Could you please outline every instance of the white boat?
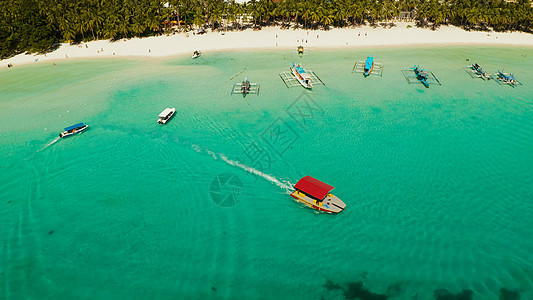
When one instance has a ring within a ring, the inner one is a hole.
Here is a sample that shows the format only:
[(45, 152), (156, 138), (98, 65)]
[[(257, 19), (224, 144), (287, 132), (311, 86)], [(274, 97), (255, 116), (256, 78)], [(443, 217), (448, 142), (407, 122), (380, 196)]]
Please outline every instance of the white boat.
[(308, 89), (312, 89), (311, 78), (310, 76), (299, 64), (295, 66), (293, 62), (293, 67), (289, 68), (298, 81), (302, 86)]
[(72, 135), (77, 134), (87, 129), (88, 127), (89, 126), (83, 123), (79, 123), (65, 128), (64, 129), (65, 131), (60, 133), (59, 136), (61, 138), (67, 137)]
[(200, 56), (201, 56), (201, 51), (199, 50), (195, 50), (193, 53), (192, 58), (194, 59)]
[(167, 122), (167, 121), (171, 119), (175, 113), (175, 108), (167, 108), (161, 112), (158, 116), (159, 118), (157, 122), (160, 124), (166, 124)]

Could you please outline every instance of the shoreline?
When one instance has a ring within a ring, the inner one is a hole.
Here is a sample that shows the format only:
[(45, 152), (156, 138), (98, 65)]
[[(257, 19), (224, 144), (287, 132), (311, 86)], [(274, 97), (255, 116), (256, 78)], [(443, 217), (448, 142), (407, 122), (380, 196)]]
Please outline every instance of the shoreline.
[(261, 30), (248, 29), (243, 31), (211, 32), (201, 35), (195, 35), (191, 32), (142, 38), (123, 39), (112, 42), (108, 40), (101, 40), (71, 45), (63, 42), (57, 50), (44, 54), (21, 54), (1, 61), (1, 68), (6, 68), (9, 63), (15, 66), (83, 59), (112, 58), (166, 58), (187, 55), (191, 55), (194, 50), (198, 49), (205, 53), (241, 50), (257, 50), (294, 49), (299, 45), (315, 49), (343, 49), (400, 47), (449, 46), (465, 46), (469, 45), (533, 47), (533, 34), (518, 32), (503, 33), (480, 31), (468, 31), (452, 26), (442, 26), (435, 31), (425, 28), (416, 28), (412, 22), (397, 22), (395, 27), (389, 28), (365, 26), (353, 28), (332, 29), (328, 31), (319, 30), (287, 29), (282, 29), (278, 26), (265, 27)]

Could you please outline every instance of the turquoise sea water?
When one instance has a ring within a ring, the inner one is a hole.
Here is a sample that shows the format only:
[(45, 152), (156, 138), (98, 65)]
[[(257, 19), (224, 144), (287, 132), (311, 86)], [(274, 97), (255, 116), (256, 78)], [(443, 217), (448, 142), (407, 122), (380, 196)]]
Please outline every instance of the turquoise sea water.
[[(290, 55), (290, 50), (245, 52), (206, 53), (196, 61), (186, 57), (150, 61), (126, 60), (63, 61), (0, 70), (0, 299), (355, 299), (358, 283), (373, 293), (388, 295), (390, 299), (434, 299), (434, 290), (445, 289), (454, 294), (470, 288), (474, 299), (498, 299), (501, 287), (520, 293), (523, 299), (533, 299), (533, 55), (530, 48), (466, 47), (313, 50), (301, 59)], [(347, 210), (338, 215), (319, 214), (291, 200), (289, 185), (308, 174), (336, 187), (333, 193), (347, 203)], [(300, 87), (286, 88), (277, 73), (287, 71), (293, 60), (316, 72), (326, 84), (307, 91)], [(476, 61), (491, 73), (500, 68), (513, 73), (525, 85), (515, 88), (471, 78), (461, 67)], [(416, 63), (434, 72), (443, 86), (409, 85), (400, 71)], [(383, 78), (351, 73), (354, 61), (370, 54), (385, 65)], [(261, 84), (260, 95), (230, 96), (231, 86), (245, 77)], [(91, 128), (78, 136), (56, 140), (63, 127), (85, 121)], [(176, 107), (177, 115), (165, 126), (157, 125), (157, 114), (167, 107)], [(218, 184), (230, 178), (232, 186)]]

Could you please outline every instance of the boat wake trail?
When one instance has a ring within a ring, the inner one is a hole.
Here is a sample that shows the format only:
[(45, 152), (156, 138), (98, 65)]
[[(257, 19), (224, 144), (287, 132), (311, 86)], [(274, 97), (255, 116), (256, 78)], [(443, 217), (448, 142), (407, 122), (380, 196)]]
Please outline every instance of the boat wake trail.
[(196, 152), (201, 153), (206, 153), (216, 160), (221, 160), (227, 163), (232, 166), (238, 167), (252, 174), (258, 175), (259, 177), (263, 178), (279, 187), (289, 194), (294, 190), (293, 185), (288, 181), (282, 181), (273, 176), (260, 171), (252, 167), (246, 165), (238, 161), (233, 160), (229, 159), (226, 155), (222, 154), (218, 154), (194, 144), (193, 143), (192, 147)]
[(233, 166), (239, 167), (248, 172), (259, 176), (273, 183), (279, 187), (283, 189), (288, 193), (292, 193), (293, 187), (291, 183), (287, 181), (288, 182), (283, 182), (279, 180), (275, 177), (271, 175), (267, 174), (249, 166), (243, 164), (237, 161), (231, 160), (224, 155), (223, 154), (219, 154), (220, 158), (227, 163)]
[(38, 152), (42, 151), (47, 148), (51, 146), (57, 142), (58, 140), (59, 142), (60, 137), (56, 137), (56, 138), (41, 149)]

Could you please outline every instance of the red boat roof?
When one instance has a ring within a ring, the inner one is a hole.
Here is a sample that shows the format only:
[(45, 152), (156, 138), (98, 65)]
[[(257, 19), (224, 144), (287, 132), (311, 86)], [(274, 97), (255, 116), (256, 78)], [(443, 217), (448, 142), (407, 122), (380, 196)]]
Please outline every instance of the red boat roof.
[(320, 181), (310, 176), (305, 176), (296, 183), (295, 188), (314, 197), (319, 199), (323, 199), (334, 187)]

